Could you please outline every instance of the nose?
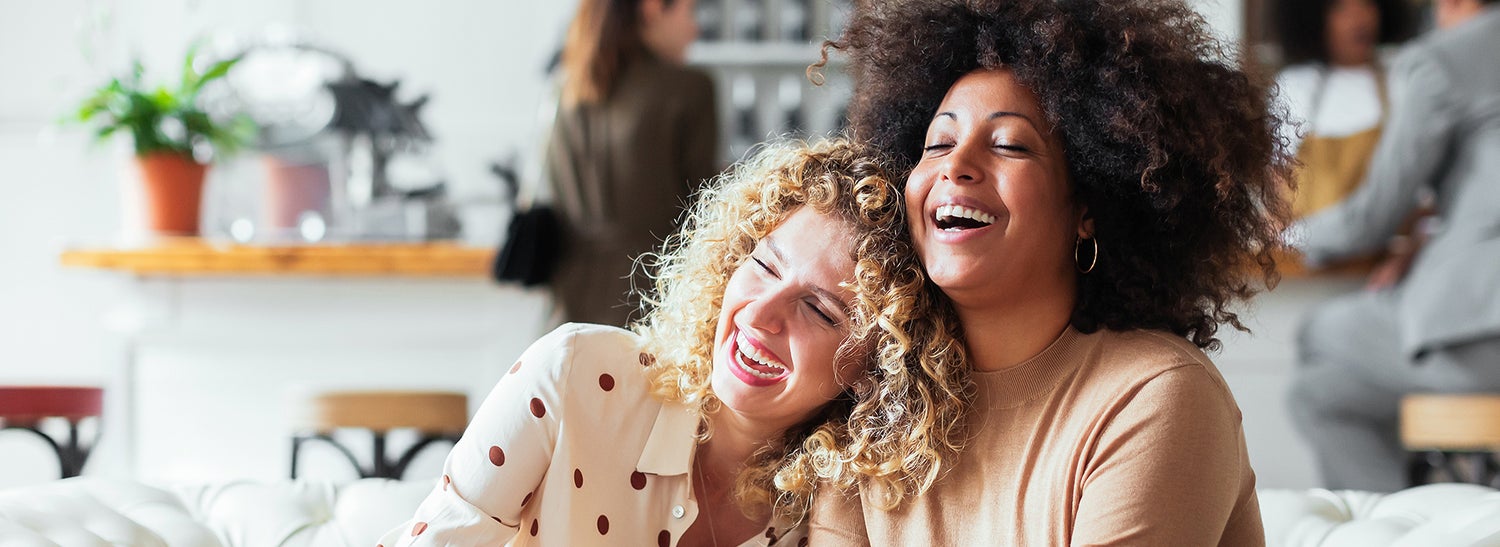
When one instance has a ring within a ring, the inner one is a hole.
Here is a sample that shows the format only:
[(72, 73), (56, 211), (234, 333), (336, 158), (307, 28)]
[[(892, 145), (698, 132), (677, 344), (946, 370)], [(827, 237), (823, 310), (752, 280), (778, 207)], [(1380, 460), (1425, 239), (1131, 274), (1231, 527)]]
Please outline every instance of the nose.
[(788, 316), (796, 301), (790, 294), (790, 287), (785, 283), (778, 283), (765, 289), (752, 297), (740, 312), (739, 323), (743, 326), (768, 334), (781, 334), (785, 329)]
[(967, 142), (960, 142), (944, 157), (940, 167), (940, 174), (942, 179), (957, 184), (970, 184), (982, 182), (984, 178), (984, 172), (977, 160), (979, 159), (980, 148), (972, 139)]

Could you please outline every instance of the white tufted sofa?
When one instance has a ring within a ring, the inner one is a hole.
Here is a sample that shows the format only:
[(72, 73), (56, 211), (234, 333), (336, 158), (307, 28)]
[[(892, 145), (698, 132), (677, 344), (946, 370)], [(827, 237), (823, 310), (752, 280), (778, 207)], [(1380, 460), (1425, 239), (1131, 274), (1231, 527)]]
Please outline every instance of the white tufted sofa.
[[(340, 485), (306, 481), (266, 484), (243, 482), (173, 487), (166, 491), (138, 483), (84, 477), (0, 492), (0, 547), (170, 546), (175, 547), (268, 546), (371, 547), (387, 529), (407, 519), (431, 488), (431, 481), (396, 481), (366, 479)], [(1269, 546), (1304, 547), (1319, 546), (1500, 547), (1500, 491), (1479, 486), (1440, 484), (1385, 495), (1360, 492), (1261, 490), (1260, 498)]]

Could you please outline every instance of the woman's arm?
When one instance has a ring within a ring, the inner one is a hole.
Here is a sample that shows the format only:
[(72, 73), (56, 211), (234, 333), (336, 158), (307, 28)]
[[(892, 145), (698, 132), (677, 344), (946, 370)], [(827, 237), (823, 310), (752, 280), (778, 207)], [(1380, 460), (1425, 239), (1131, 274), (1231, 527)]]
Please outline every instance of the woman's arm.
[(1263, 545), (1263, 540), (1255, 537), (1226, 537), (1249, 529), (1231, 523), (1231, 518), (1254, 518), (1259, 528), (1253, 476), (1248, 466), (1239, 413), (1226, 386), (1207, 369), (1196, 363), (1168, 370), (1146, 382), (1109, 418), (1090, 457), (1071, 537), (1071, 545)]
[(543, 479), (553, 455), (562, 417), (562, 401), (571, 367), (575, 330), (565, 325), (533, 344), (492, 390), (445, 461), (444, 473), (410, 521), (386, 534), (382, 546), (471, 545), (502, 545), (516, 534), (524, 505)]

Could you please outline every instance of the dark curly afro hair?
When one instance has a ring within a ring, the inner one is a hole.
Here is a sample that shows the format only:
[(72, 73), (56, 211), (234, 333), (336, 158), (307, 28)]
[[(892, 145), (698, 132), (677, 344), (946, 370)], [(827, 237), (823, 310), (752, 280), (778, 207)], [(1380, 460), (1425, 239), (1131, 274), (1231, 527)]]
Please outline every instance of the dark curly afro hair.
[(927, 126), (950, 86), (964, 74), (980, 68), (1007, 68), (1037, 97), (1062, 140), (1075, 200), (1087, 206), (1100, 238), (1098, 268), (1080, 278), (1072, 324), (1081, 331), (1144, 329), (1169, 330), (1211, 350), (1220, 348), (1214, 333), (1223, 322), (1248, 331), (1233, 311), (1234, 302), (1278, 281), (1274, 261), (1288, 209), (1280, 189), (1290, 163), (1285, 143), (1275, 135), (1284, 114), (1268, 105), (1267, 79), (1241, 70), (1237, 53), (1212, 36), (1201, 16), (1180, 1), (1136, 0), (864, 0), (858, 3), (841, 38), (824, 46), (847, 54), (856, 87), (849, 114), (852, 137), (872, 144), (908, 169), (919, 160)]

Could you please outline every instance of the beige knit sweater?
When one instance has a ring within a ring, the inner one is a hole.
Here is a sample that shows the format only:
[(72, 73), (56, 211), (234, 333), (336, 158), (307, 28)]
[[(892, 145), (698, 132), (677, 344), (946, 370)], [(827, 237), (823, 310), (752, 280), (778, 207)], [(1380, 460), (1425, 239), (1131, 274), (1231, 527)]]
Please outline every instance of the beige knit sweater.
[(811, 544), (821, 547), (840, 545), (1017, 545), (1264, 546), (1262, 525), (1238, 407), (1221, 375), (1209, 359), (1191, 343), (1168, 333), (1146, 331), (1081, 333), (1069, 328), (1046, 350), (1026, 362), (1003, 371), (974, 373), (978, 390), (970, 425), (972, 439), (956, 463), (931, 491), (889, 512), (878, 509), (869, 496), (824, 489), (816, 496), (810, 531)]

